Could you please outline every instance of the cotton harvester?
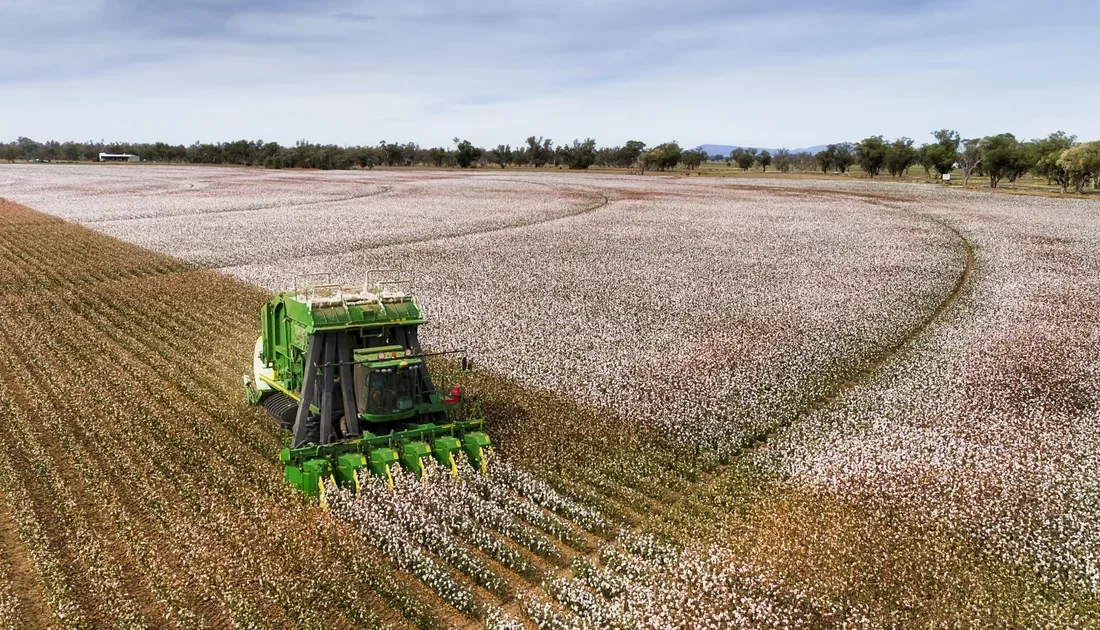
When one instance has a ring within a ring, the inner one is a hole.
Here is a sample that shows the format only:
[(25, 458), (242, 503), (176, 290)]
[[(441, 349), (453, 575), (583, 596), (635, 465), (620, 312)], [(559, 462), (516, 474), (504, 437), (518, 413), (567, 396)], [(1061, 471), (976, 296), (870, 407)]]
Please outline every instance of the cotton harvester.
[(254, 374), (243, 379), (249, 404), (260, 404), (284, 428), (287, 447), (280, 454), (287, 480), (307, 496), (324, 499), (325, 481), (357, 492), (360, 471), (392, 481), (392, 466), (399, 466), (421, 478), (433, 460), (457, 475), (455, 456), (465, 456), (475, 470), (484, 471), (491, 449), (481, 418), (457, 419), (464, 406), (460, 389), (433, 380), (418, 338), (418, 326), (425, 323), (419, 307), (402, 281), (380, 281), (371, 286), (372, 270), (359, 288), (330, 284), (326, 273), (298, 277), (294, 291), (278, 293), (261, 310), (261, 336), (255, 345)]

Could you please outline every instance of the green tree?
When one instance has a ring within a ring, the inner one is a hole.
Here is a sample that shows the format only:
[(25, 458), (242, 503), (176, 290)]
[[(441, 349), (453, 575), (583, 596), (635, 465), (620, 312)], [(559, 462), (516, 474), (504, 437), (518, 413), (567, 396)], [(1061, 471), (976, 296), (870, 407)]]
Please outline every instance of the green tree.
[(916, 164), (920, 165), (924, 171), (926, 179), (930, 177), (931, 170), (933, 167), (933, 161), (930, 153), (934, 145), (928, 144), (924, 144), (917, 149)]
[(513, 155), (510, 145), (502, 145), (497, 146), (496, 148), (489, 152), (489, 158), (491, 162), (499, 165), (503, 170), (508, 164), (512, 163)]
[(615, 165), (624, 168), (629, 168), (635, 164), (644, 150), (646, 145), (643, 141), (629, 140), (622, 147), (616, 150), (614, 159)]
[(830, 145), (825, 149), (813, 155), (818, 167), (826, 175), (834, 165), (835, 159), (835, 145)]
[(790, 150), (783, 148), (778, 150), (774, 158), (775, 166), (778, 171), (786, 173), (790, 171), (794, 161), (794, 158)]
[(757, 154), (756, 149), (738, 147), (731, 152), (731, 158), (743, 171), (747, 171), (753, 164), (756, 160)]
[(847, 173), (848, 169), (856, 162), (856, 156), (855, 147), (850, 143), (846, 142), (830, 145), (827, 147), (833, 151), (833, 164), (841, 174)]
[(970, 178), (974, 175), (979, 173), (982, 165), (981, 139), (974, 138), (962, 140), (961, 144), (961, 148), (958, 154), (958, 163), (964, 174), (964, 185), (967, 185)]
[(931, 134), (936, 138), (936, 142), (922, 148), (923, 153), (921, 163), (927, 169), (933, 169), (942, 176), (951, 172), (959, 158), (960, 135), (955, 131), (942, 129)]
[(41, 148), (41, 144), (27, 137), (19, 136), (16, 142), (19, 148), (22, 159), (27, 160), (35, 159), (40, 157), (39, 154)]
[(1100, 183), (1100, 140), (1081, 144), (1065, 150), (1058, 160), (1058, 166), (1067, 173), (1067, 183), (1074, 186), (1076, 192), (1083, 193), (1085, 185), (1091, 181), (1096, 185)]
[(887, 148), (885, 163), (886, 168), (891, 175), (895, 177), (899, 177), (905, 173), (917, 160), (917, 151), (913, 145), (913, 140), (906, 137), (894, 140)]
[(658, 170), (669, 170), (674, 169), (681, 159), (682, 154), (682, 150), (678, 142), (673, 141), (658, 145), (649, 152), (650, 154), (653, 166)]
[(1003, 133), (983, 138), (980, 145), (982, 156), (982, 165), (989, 178), (991, 188), (997, 188), (1001, 180), (1014, 176), (1023, 161), (1020, 154), (1025, 150), (1012, 133)]
[(529, 136), (526, 141), (527, 145), (527, 150), (531, 163), (537, 168), (549, 163), (553, 158), (554, 153), (552, 140), (541, 137)]
[(453, 140), (456, 145), (454, 156), (457, 163), (461, 168), (468, 168), (479, 160), (484, 155), (484, 150), (475, 146), (467, 140), (460, 140), (457, 137)]
[(1063, 154), (1075, 144), (1076, 137), (1057, 130), (1044, 139), (1036, 140), (1034, 144), (1036, 157), (1036, 163), (1034, 171), (1035, 175), (1045, 178), (1048, 184), (1056, 182), (1065, 192), (1070, 184), (1070, 174), (1059, 162)]
[(872, 178), (880, 173), (886, 161), (888, 150), (887, 146), (881, 135), (866, 138), (855, 146), (855, 151), (856, 159), (863, 170)]
[(559, 149), (560, 158), (562, 163), (572, 170), (585, 170), (595, 163), (596, 155), (596, 142), (593, 138), (588, 138), (582, 142), (576, 139), (573, 141), (572, 145), (562, 145)]
[(690, 150), (682, 152), (681, 161), (689, 170), (693, 170), (700, 166), (705, 160), (705, 153), (698, 150)]
[(764, 149), (760, 153), (757, 158), (758, 163), (761, 165), (763, 172), (767, 173), (766, 172), (767, 168), (772, 162), (772, 156), (768, 150)]
[(431, 164), (437, 167), (442, 167), (448, 155), (448, 151), (441, 147), (434, 147), (428, 150), (428, 159), (430, 160)]

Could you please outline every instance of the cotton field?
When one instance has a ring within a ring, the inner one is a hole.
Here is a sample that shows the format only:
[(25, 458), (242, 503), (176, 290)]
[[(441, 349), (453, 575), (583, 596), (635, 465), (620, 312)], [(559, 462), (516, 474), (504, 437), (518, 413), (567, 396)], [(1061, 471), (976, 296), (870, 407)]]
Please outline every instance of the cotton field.
[[(0, 196), (39, 212), (8, 204), (0, 212), (0, 253), (3, 257), (0, 406), (13, 421), (3, 431), (0, 561), (26, 575), (0, 591), (0, 619), (33, 615), (51, 625), (257, 625), (545, 628), (1080, 627), (1100, 624), (1100, 209), (1088, 201), (978, 194), (925, 186), (833, 180), (682, 178), (488, 170), (319, 172), (153, 166), (0, 165)], [(487, 478), (471, 472), (365, 483), (357, 496), (334, 494), (327, 514), (300, 502), (280, 481), (275, 428), (240, 400), (239, 376), (259, 327), (256, 311), (268, 291), (292, 288), (296, 274), (323, 271), (353, 283), (372, 267), (402, 269), (431, 320), (423, 339), (432, 350), (465, 349), (477, 368), (462, 381), (481, 401), (498, 453)], [(351, 595), (328, 573), (302, 592), (295, 585), (322, 561), (361, 579)], [(165, 435), (194, 452), (209, 443), (220, 447), (196, 460), (166, 449)], [(129, 534), (102, 531), (118, 519)], [(84, 388), (63, 375), (82, 373)]]

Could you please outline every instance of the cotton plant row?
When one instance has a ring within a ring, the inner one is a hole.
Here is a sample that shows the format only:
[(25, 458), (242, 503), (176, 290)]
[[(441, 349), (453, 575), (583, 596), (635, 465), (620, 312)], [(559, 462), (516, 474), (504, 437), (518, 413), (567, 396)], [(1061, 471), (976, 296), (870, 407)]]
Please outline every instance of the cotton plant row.
[[(804, 595), (719, 547), (696, 546), (685, 548), (647, 536), (624, 533), (614, 542), (601, 546), (598, 563), (579, 557), (572, 566), (573, 578), (552, 572), (537, 590), (525, 590), (518, 595), (526, 616), (540, 628), (668, 628), (817, 627), (825, 618), (836, 627), (873, 627), (852, 610), (824, 610)], [(459, 479), (434, 473), (419, 481), (399, 471), (392, 487), (382, 480), (366, 478), (357, 497), (329, 487), (332, 514), (353, 522), (373, 539), (384, 541), (383, 548), (445, 599), (471, 616), (481, 616), (488, 627), (514, 627), (518, 620), (507, 620), (494, 604), (479, 605), (471, 591), (459, 596), (462, 586), (448, 575), (447, 566), (431, 558), (438, 553), (439, 559), (478, 582), (464, 562), (454, 562), (455, 552), (438, 547), (438, 536), (424, 536), (425, 532), (477, 531), (455, 523), (480, 507), (458, 508), (476, 496), (461, 492), (475, 480), (499, 487), (513, 487), (510, 466), (497, 460), (486, 478), (466, 469)], [(458, 540), (475, 545), (476, 535)]]
[(512, 465), (506, 461), (500, 461), (494, 469), (494, 476), (504, 484), (541, 507), (561, 515), (593, 533), (609, 534), (611, 526), (596, 510), (578, 503), (557, 493), (545, 483), (537, 479), (529, 473)]
[[(539, 502), (573, 514), (590, 515), (588, 510), (554, 494), (548, 487), (501, 461), (494, 461), (487, 475), (480, 475), (462, 461), (457, 477), (433, 464), (422, 481), (399, 469), (391, 482), (363, 475), (357, 496), (330, 487), (329, 508), (336, 517), (350, 522), (374, 540), (391, 557), (449, 603), (470, 616), (484, 616), (494, 609), (482, 606), (471, 589), (455, 577), (454, 571), (487, 590), (501, 601), (509, 601), (514, 593), (502, 576), (469, 551), (475, 548), (517, 575), (536, 584), (543, 571), (521, 549), (559, 564), (561, 552), (531, 525), (552, 531), (572, 527), (545, 513)], [(518, 505), (526, 507), (512, 511)]]
[(499, 583), (499, 578), (469, 555), (461, 543), (448, 536), (441, 542), (437, 537), (417, 539), (416, 534), (408, 531), (410, 514), (400, 512), (382, 484), (367, 483), (361, 489), (361, 493), (354, 501), (348, 494), (330, 490), (330, 509), (334, 515), (353, 524), (363, 532), (377, 540), (383, 550), (404, 569), (419, 579), (445, 601), (467, 615), (480, 617), (482, 609), (472, 590), (455, 579), (446, 566), (421, 547), (430, 543), (433, 552), (438, 552), (446, 559), (455, 560), (468, 571), (472, 569), (474, 579), (491, 584)]
[[(479, 498), (496, 506), (512, 518), (524, 522), (573, 548), (584, 550), (588, 548), (588, 541), (567, 522), (547, 511), (540, 505), (527, 499), (513, 491), (510, 487), (498, 482), (495, 477), (468, 476), (463, 479), (477, 494)], [(538, 555), (543, 556), (555, 561), (559, 561), (559, 552), (542, 538), (531, 536), (532, 540), (528, 542), (528, 535), (511, 531), (513, 526), (508, 526), (508, 530), (501, 528), (497, 530)], [(494, 462), (494, 470), (501, 468), (502, 461)]]
[(597, 563), (581, 557), (573, 565), (573, 577), (551, 576), (544, 583), (544, 589), (554, 603), (538, 597), (529, 597), (524, 603), (528, 613), (540, 628), (594, 628), (609, 629), (648, 628), (809, 628), (828, 623), (830, 627), (847, 628), (875, 627), (858, 610), (835, 610), (812, 601), (809, 595), (792, 588), (720, 546), (695, 544), (688, 547), (675, 547), (650, 537), (627, 534), (616, 544), (602, 546)]
[(493, 531), (510, 540), (513, 544), (547, 560), (559, 563), (562, 559), (561, 553), (545, 534), (524, 523), (524, 515), (538, 509), (516, 497), (505, 505), (513, 506), (518, 502), (528, 507), (511, 511), (494, 500), (485, 498), (508, 493), (497, 479), (495, 472), (499, 466), (493, 466), (494, 475), (482, 475), (475, 472), (465, 460), (457, 464), (458, 478), (443, 470), (432, 476), (433, 486), (425, 506), (443, 518), (449, 528), (515, 572), (527, 578), (534, 577), (538, 569), (516, 547), (487, 532)]
[(486, 630), (526, 630), (527, 626), (522, 620), (514, 616), (499, 609), (492, 609), (487, 614), (484, 623)]
[(800, 425), (768, 457), (771, 466), (795, 485), (825, 488), (839, 495), (899, 512), (915, 522), (960, 535), (1003, 563), (1033, 573), (1037, 582), (1100, 594), (1100, 432), (1100, 365), (1096, 353), (1100, 324), (1094, 315), (1100, 308), (1100, 232), (1092, 203), (998, 197), (995, 212), (976, 213), (973, 202), (944, 208), (943, 219), (957, 225), (975, 244), (979, 255), (970, 288), (957, 305), (908, 352), (873, 381), (833, 408)]

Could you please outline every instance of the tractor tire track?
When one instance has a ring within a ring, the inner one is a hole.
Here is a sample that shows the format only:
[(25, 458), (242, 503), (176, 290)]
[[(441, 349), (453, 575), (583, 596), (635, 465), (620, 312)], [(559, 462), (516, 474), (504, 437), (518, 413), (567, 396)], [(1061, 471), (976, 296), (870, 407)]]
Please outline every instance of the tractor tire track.
[(801, 409), (791, 419), (753, 437), (749, 446), (736, 455), (742, 457), (764, 445), (784, 429), (827, 407), (850, 391), (868, 381), (884, 366), (902, 353), (939, 320), (960, 299), (971, 279), (975, 263), (974, 245), (962, 232), (944, 220), (904, 208), (892, 206), (877, 195), (865, 193), (839, 193), (815, 189), (808, 189), (824, 196), (844, 196), (855, 197), (890, 210), (899, 211), (930, 221), (952, 234), (965, 253), (963, 264), (950, 290), (926, 316), (892, 343), (870, 356), (860, 368)]
[(836, 198), (857, 198), (892, 211), (899, 211), (930, 221), (950, 233), (964, 251), (964, 261), (951, 288), (927, 315), (894, 341), (863, 360), (863, 365), (857, 368), (845, 378), (836, 382), (822, 394), (805, 405), (789, 418), (761, 432), (746, 439), (747, 445), (734, 453), (729, 463), (718, 466), (715, 471), (704, 475), (672, 496), (651, 504), (642, 521), (631, 526), (633, 531), (640, 531), (645, 523), (683, 501), (685, 497), (698, 494), (706, 488), (713, 487), (727, 470), (736, 467), (740, 460), (763, 448), (780, 433), (795, 424), (830, 406), (849, 392), (872, 379), (880, 369), (903, 353), (944, 316), (963, 295), (972, 278), (975, 262), (974, 245), (961, 231), (942, 219), (890, 204), (907, 199), (868, 193), (855, 193), (811, 188), (761, 187), (740, 186), (739, 189), (750, 189), (759, 193), (762, 189), (775, 189), (799, 195), (810, 194)]
[[(477, 227), (444, 235), (369, 244), (348, 248), (330, 249), (305, 255), (305, 257), (322, 255), (329, 256), (345, 255), (388, 248), (439, 242), (468, 237), (478, 237), (518, 229), (548, 224), (593, 213), (609, 205), (612, 200), (606, 195), (600, 194), (591, 197), (592, 201), (579, 209), (563, 214), (487, 228)], [(261, 261), (266, 264), (284, 262), (303, 259), (303, 254), (292, 254), (287, 256), (265, 257)], [(204, 268), (213, 269), (228, 273), (233, 269), (252, 265), (256, 262), (250, 262), (222, 266), (215, 264), (205, 265)]]

